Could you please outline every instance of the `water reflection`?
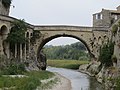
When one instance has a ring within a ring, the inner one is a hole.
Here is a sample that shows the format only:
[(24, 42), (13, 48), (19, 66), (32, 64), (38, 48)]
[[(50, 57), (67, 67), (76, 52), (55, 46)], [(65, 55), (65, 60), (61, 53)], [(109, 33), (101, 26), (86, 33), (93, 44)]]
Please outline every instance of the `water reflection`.
[(72, 89), (73, 90), (105, 90), (103, 89), (102, 89), (102, 85), (97, 82), (94, 78), (90, 77), (87, 75), (77, 71), (73, 70), (66, 69), (60, 68), (48, 67), (47, 70), (53, 72), (57, 72), (67, 78), (71, 81)]

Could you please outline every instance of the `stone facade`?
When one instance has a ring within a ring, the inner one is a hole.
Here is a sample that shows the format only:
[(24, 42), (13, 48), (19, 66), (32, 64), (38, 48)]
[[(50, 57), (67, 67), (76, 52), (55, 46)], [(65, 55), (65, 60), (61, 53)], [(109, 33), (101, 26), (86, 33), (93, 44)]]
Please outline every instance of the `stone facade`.
[(102, 9), (102, 11), (98, 13), (93, 14), (93, 27), (109, 27), (117, 21), (120, 17), (120, 6), (116, 8), (118, 9), (116, 10), (112, 10)]

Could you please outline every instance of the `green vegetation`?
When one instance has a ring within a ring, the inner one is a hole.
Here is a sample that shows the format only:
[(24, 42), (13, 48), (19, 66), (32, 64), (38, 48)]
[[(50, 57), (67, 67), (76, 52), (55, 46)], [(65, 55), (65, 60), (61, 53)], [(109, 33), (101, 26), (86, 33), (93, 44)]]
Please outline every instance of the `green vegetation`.
[(2, 5), (3, 3), (4, 7), (9, 8), (11, 4), (12, 0), (2, 0)]
[(120, 90), (120, 77), (118, 77), (116, 81), (116, 89), (114, 90)]
[(120, 22), (119, 20), (118, 25), (120, 28)]
[(74, 69), (78, 69), (80, 65), (84, 64), (88, 64), (89, 62), (90, 61), (86, 61), (72, 60), (49, 60), (47, 61), (48, 65), (49, 66), (63, 68)]
[(15, 78), (6, 76), (0, 76), (0, 88), (3, 90), (7, 90), (4, 88), (9, 88), (9, 90), (34, 90), (38, 87), (36, 86), (41, 86), (41, 80), (46, 79), (47, 79), (54, 76), (54, 74), (50, 72), (46, 71), (33, 71), (31, 72), (27, 72), (23, 75), (26, 75), (26, 77), (18, 78), (20, 77), (13, 77)]
[(33, 77), (37, 77), (41, 79), (42, 80), (50, 78), (55, 75), (51, 72), (45, 71), (31, 71), (26, 73), (25, 74), (25, 75)]
[(12, 59), (10, 60), (6, 58), (8, 57), (5, 56), (1, 56), (0, 54), (0, 75), (13, 75), (22, 74), (27, 71), (25, 69), (25, 64), (20, 62), (20, 61), (17, 60), (19, 59)]
[(9, 33), (6, 41), (7, 41), (13, 44), (19, 43), (23, 43), (27, 42), (27, 37), (25, 37), (25, 32), (26, 32), (28, 27), (24, 21), (25, 20), (17, 20), (12, 23), (12, 27), (10, 33)]
[(26, 73), (25, 66), (23, 63), (11, 63), (5, 67), (4, 66), (4, 70), (3, 68), (2, 71), (0, 73), (2, 75), (12, 75), (23, 74), (25, 71)]
[(118, 23), (114, 25), (113, 26), (111, 31), (114, 37), (117, 33), (118, 29), (119, 26), (120, 28), (120, 21), (118, 21)]
[(115, 36), (117, 32), (118, 28), (118, 25), (115, 24), (112, 28), (112, 32), (113, 36)]
[(60, 46), (51, 46), (51, 45), (49, 46), (45, 46), (43, 50), (47, 57), (47, 58), (52, 60), (53, 59), (58, 59), (62, 60), (66, 59), (71, 60), (88, 60), (89, 57), (87, 56), (89, 56), (87, 52), (86, 54), (86, 49), (84, 45), (82, 43), (78, 42), (70, 45)]
[(104, 64), (105, 67), (109, 67), (113, 65), (112, 57), (114, 52), (114, 42), (113, 44), (111, 40), (109, 43), (108, 41), (108, 43), (103, 45), (103, 46), (100, 50), (99, 60), (101, 63), (103, 67)]
[[(41, 83), (41, 80), (47, 79), (53, 77), (54, 75), (53, 73), (46, 71), (29, 71), (31, 72), (26, 71), (25, 66), (25, 64), (20, 62), (18, 59), (15, 59), (9, 60), (4, 56), (0, 56), (0, 89), (5, 90), (34, 90), (39, 86), (43, 86), (45, 85)], [(22, 78), (15, 76), (17, 77), (10, 77), (10, 75), (24, 75), (24, 77), (20, 77)], [(49, 84), (50, 86), (49, 82), (48, 84), (46, 83), (47, 86)]]

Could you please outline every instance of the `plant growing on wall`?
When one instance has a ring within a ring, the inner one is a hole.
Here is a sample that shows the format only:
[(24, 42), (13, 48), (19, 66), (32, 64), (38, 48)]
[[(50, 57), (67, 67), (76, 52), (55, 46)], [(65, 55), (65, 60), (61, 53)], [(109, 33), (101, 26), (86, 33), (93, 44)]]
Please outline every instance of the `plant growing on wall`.
[(111, 40), (109, 43), (103, 45), (103, 46), (100, 50), (99, 60), (101, 63), (103, 67), (104, 64), (105, 67), (109, 67), (113, 65), (112, 56), (114, 52), (114, 44)]
[(118, 25), (120, 28), (120, 22), (119, 20)]
[(28, 27), (24, 21), (25, 20), (17, 20), (13, 22), (12, 25), (11, 32), (8, 34), (7, 41), (14, 44), (17, 43), (23, 43), (27, 42), (27, 38), (25, 36), (25, 32), (27, 31), (27, 27)]
[(5, 8), (9, 8), (11, 4), (12, 0), (2, 0), (2, 4), (3, 4)]
[(117, 32), (118, 28), (118, 25), (115, 24), (112, 28), (112, 32), (113, 36), (115, 36)]

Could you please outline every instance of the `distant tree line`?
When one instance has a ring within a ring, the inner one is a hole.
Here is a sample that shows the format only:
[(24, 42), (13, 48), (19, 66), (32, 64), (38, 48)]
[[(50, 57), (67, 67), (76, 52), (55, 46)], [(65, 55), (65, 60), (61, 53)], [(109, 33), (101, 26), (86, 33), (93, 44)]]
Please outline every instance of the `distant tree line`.
[(82, 59), (87, 60), (89, 56), (88, 53), (85, 52), (87, 51), (85, 46), (81, 43), (79, 42), (75, 42), (77, 43), (74, 43), (70, 45), (67, 45), (63, 46), (65, 45), (59, 46), (45, 45), (43, 50), (47, 57), (47, 59), (59, 59), (64, 60), (62, 59), (76, 60), (84, 60)]

